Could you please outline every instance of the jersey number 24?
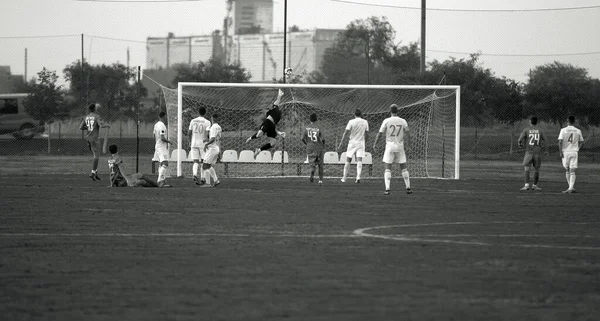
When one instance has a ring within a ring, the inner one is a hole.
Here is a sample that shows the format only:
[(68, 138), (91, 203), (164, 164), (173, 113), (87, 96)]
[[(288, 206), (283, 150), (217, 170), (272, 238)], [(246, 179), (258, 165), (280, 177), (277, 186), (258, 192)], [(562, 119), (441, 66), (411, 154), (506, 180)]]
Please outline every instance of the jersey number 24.
[(540, 137), (538, 133), (531, 133), (533, 134), (529, 134), (529, 145), (533, 146), (535, 145), (539, 145)]

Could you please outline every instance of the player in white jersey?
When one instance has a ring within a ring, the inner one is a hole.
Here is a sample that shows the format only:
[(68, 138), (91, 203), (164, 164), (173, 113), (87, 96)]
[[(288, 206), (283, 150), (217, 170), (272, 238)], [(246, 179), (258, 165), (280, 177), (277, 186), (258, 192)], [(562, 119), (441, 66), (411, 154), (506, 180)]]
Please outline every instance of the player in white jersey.
[(155, 124), (153, 133), (155, 138), (155, 157), (157, 157), (160, 163), (157, 182), (160, 188), (165, 184), (165, 177), (168, 165), (168, 148), (167, 144), (172, 144), (166, 137), (166, 112), (160, 112), (159, 117), (159, 121)]
[(367, 121), (361, 117), (362, 114), (360, 109), (355, 109), (355, 118), (349, 121), (346, 127), (338, 148), (340, 150), (345, 137), (348, 133), (349, 137), (349, 140), (346, 153), (346, 160), (343, 171), (343, 176), (341, 181), (345, 183), (347, 175), (353, 156), (356, 156), (357, 164), (357, 174), (355, 183), (359, 183), (361, 178), (362, 168), (362, 160), (365, 154), (365, 146), (368, 136), (369, 126)]
[(384, 180), (386, 189), (384, 193), (386, 195), (390, 195), (391, 173), (392, 163), (399, 163), (406, 188), (407, 194), (411, 194), (409, 174), (406, 163), (406, 157), (404, 145), (405, 141), (409, 143), (409, 129), (406, 120), (397, 116), (398, 108), (396, 104), (391, 104), (390, 109), (391, 117), (385, 119), (382, 124), (379, 131), (376, 136), (373, 147), (374, 151), (376, 148), (378, 139), (380, 134), (385, 133), (386, 139), (386, 145), (383, 157), (383, 161), (385, 164)]
[(215, 170), (212, 166), (217, 163), (220, 150), (220, 144), (222, 132), (222, 129), (218, 123), (219, 115), (214, 113), (211, 118), (212, 122), (209, 131), (209, 141), (205, 144), (204, 149), (205, 153), (203, 165), (204, 175), (208, 183), (211, 177), (213, 181), (211, 187), (215, 187), (220, 184), (220, 182), (217, 177)]
[(207, 136), (208, 130), (211, 124), (204, 116), (207, 110), (203, 107), (199, 107), (199, 114), (200, 116), (191, 120), (188, 131), (188, 136), (190, 140), (190, 158), (194, 162), (192, 170), (193, 170), (193, 180), (198, 185), (205, 185), (204, 171), (200, 171), (200, 179), (198, 179), (198, 170), (204, 156), (204, 145), (207, 140)]
[(566, 171), (566, 178), (568, 185), (568, 189), (562, 192), (565, 193), (575, 193), (574, 185), (576, 178), (576, 170), (578, 167), (578, 152), (582, 146), (584, 141), (581, 130), (574, 126), (575, 120), (575, 116), (568, 116), (568, 126), (561, 129), (558, 138), (558, 145), (563, 166)]

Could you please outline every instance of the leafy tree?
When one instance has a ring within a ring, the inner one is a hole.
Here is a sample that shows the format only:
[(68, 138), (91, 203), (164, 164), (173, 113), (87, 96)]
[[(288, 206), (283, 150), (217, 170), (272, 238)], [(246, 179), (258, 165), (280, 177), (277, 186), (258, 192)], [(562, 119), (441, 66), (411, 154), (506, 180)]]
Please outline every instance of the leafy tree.
[(190, 66), (191, 65), (182, 64), (174, 66), (177, 74), (172, 84), (176, 87), (178, 82), (212, 82), (235, 83), (244, 83), (249, 82), (251, 75), (246, 70), (246, 69), (236, 64), (226, 64), (219, 60), (211, 58), (208, 62), (199, 62)]
[(525, 98), (527, 110), (538, 115), (541, 119), (557, 123), (562, 127), (569, 115), (573, 114), (585, 125), (590, 124), (597, 125), (600, 121), (600, 109), (598, 105), (598, 98), (600, 98), (600, 84), (598, 80), (589, 77), (586, 69), (555, 61), (555, 62), (536, 67), (530, 71), (528, 82), (525, 86)]
[(44, 68), (39, 72), (37, 73), (38, 79), (37, 83), (30, 85), (28, 89), (29, 95), (24, 101), (26, 112), (36, 119), (45, 122), (49, 122), (55, 119), (66, 117), (68, 113), (63, 102), (63, 97), (62, 86), (56, 84), (58, 77), (55, 71), (51, 71)]
[(310, 83), (342, 83), (346, 84), (359, 83), (385, 84), (396, 83), (406, 83), (405, 77), (413, 71), (419, 69), (419, 55), (417, 45), (401, 46), (394, 44), (395, 31), (385, 17), (371, 17), (364, 20), (356, 20), (350, 23), (343, 32), (339, 34), (334, 45), (325, 52), (322, 65), (320, 71), (313, 72), (310, 77)]
[(442, 80), (448, 84), (461, 86), (461, 124), (478, 126), (492, 121), (493, 111), (500, 102), (496, 97), (498, 88), (495, 87), (502, 82), (494, 76), (492, 70), (483, 68), (478, 62), (479, 58), (479, 54), (472, 54), (469, 59), (462, 59), (458, 60), (453, 57), (443, 62), (435, 60), (430, 64), (430, 70), (425, 77), (424, 82), (431, 84), (437, 84)]
[(141, 87), (138, 94), (138, 88), (137, 84), (131, 81), (135, 75), (134, 71), (119, 63), (115, 63), (111, 65), (91, 65), (84, 63), (82, 68), (80, 62), (76, 61), (63, 70), (64, 76), (70, 83), (70, 90), (76, 101), (96, 102), (103, 105), (102, 113), (105, 119), (111, 120), (123, 115), (131, 117), (135, 106), (139, 103), (141, 97), (147, 97), (147, 88)]
[[(24, 91), (29, 93), (28, 97), (24, 100), (24, 106), (28, 114), (39, 121), (47, 124), (51, 123), (55, 120), (66, 118), (68, 115), (68, 111), (64, 102), (62, 86), (56, 84), (58, 77), (55, 71), (51, 71), (44, 68), (37, 75), (37, 82), (31, 82)], [(33, 128), (23, 128), (14, 136), (18, 138), (32, 138), (37, 130)], [(51, 139), (50, 134), (48, 137), (48, 153), (51, 153)]]
[(488, 103), (493, 117), (500, 122), (511, 126), (510, 137), (510, 153), (512, 153), (515, 143), (515, 137), (520, 129), (515, 126), (516, 123), (521, 121), (525, 117), (524, 110), (524, 106), (523, 89), (521, 84), (511, 79), (503, 78), (495, 78), (495, 82), (490, 90), (491, 92), (493, 89), (493, 94), (487, 96)]

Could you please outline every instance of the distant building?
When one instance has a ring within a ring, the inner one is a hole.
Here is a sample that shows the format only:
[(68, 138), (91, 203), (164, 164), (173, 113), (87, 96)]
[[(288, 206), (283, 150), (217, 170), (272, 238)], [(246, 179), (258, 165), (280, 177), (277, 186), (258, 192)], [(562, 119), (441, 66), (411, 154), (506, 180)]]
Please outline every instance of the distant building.
[[(221, 50), (219, 45), (221, 36), (216, 33), (211, 35), (184, 37), (175, 37), (159, 38), (147, 37), (147, 46), (146, 69), (166, 69), (175, 64), (191, 64), (200, 61), (206, 61), (215, 55), (215, 49)], [(216, 48), (212, 44), (217, 44)]]
[(24, 84), (24, 77), (21, 75), (12, 75), (11, 72), (10, 66), (0, 66), (0, 93), (13, 93), (18, 91), (18, 88)]
[[(229, 63), (238, 63), (252, 74), (251, 82), (268, 82), (282, 77), (284, 68), (283, 63), (283, 33), (249, 34), (230, 36), (225, 47), (223, 45), (223, 36), (216, 32), (212, 35), (198, 36), (157, 38), (151, 37), (147, 38), (147, 48), (146, 69), (169, 69), (175, 64), (191, 64), (201, 61), (207, 61), (212, 57), (223, 59)], [(326, 29), (318, 29), (309, 31), (291, 32), (287, 34), (286, 62), (295, 74), (309, 73), (320, 68), (326, 49), (332, 47), (338, 34), (344, 30)]]
[(236, 0), (232, 1), (233, 21), (232, 29), (234, 34), (263, 33), (273, 33), (273, 0)]

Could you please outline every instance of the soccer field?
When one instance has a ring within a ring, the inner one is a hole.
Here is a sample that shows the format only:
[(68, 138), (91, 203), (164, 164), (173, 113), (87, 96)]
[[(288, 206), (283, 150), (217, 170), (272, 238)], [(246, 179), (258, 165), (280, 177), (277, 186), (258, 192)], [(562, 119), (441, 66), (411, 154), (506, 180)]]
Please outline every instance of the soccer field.
[(321, 188), (303, 178), (259, 179), (224, 179), (218, 188), (195, 187), (189, 179), (170, 179), (171, 189), (107, 188), (107, 181), (93, 182), (84, 175), (0, 175), (0, 316), (4, 320), (412, 320), (600, 320), (600, 193), (594, 180), (583, 178), (576, 183), (580, 194), (560, 194), (565, 187), (558, 172), (543, 184), (543, 192), (521, 192), (520, 171), (499, 171), (493, 179), (438, 180), (413, 179), (413, 195), (404, 194), (402, 179), (393, 179), (391, 196), (383, 196), (383, 180), (366, 180), (357, 185), (328, 179)]

